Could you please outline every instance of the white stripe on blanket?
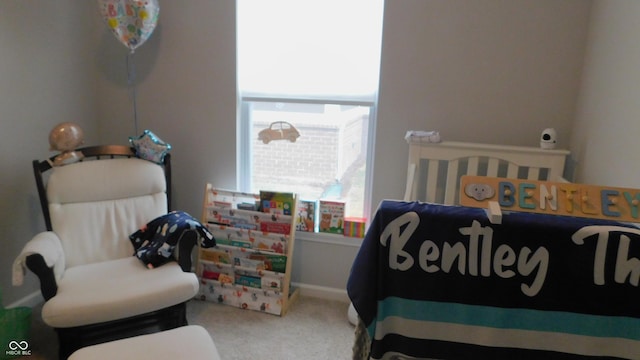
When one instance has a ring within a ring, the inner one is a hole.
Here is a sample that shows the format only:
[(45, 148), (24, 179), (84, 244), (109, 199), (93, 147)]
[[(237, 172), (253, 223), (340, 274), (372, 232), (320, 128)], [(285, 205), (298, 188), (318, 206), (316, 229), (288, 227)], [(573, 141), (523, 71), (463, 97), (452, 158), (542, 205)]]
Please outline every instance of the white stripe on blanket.
[(640, 341), (619, 338), (586, 336), (563, 333), (510, 329), (506, 329), (437, 322), (413, 320), (394, 316), (390, 316), (376, 323), (375, 340), (381, 340), (386, 334), (396, 334), (410, 338), (436, 340), (465, 343), (485, 346), (504, 347), (551, 351), (566, 352), (588, 356), (611, 356), (623, 358), (637, 358), (640, 353)]

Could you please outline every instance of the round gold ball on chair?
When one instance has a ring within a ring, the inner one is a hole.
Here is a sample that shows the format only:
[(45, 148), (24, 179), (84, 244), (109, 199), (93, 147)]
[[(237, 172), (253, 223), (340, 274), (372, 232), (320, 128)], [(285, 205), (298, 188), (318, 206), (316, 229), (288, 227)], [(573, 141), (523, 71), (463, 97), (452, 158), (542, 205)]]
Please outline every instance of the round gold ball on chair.
[(84, 134), (79, 125), (71, 122), (64, 122), (55, 126), (51, 131), (49, 135), (49, 139), (50, 149), (53, 151), (59, 151), (62, 153), (56, 157), (53, 162), (53, 166), (59, 166), (69, 164), (80, 160), (85, 156), (79, 151), (74, 151), (76, 148), (84, 143)]

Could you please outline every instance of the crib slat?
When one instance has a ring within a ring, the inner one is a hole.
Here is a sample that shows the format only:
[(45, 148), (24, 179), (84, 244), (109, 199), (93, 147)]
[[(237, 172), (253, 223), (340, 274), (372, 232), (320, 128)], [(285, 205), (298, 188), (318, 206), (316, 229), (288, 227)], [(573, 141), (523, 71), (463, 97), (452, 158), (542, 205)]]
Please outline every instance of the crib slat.
[(498, 175), (499, 160), (494, 158), (490, 158), (488, 161), (487, 173), (486, 176), (493, 177), (497, 177)]
[(410, 163), (408, 167), (407, 174), (407, 178), (405, 190), (404, 201), (410, 201), (411, 199), (415, 199), (416, 195), (416, 186), (415, 181), (416, 167), (416, 163)]
[(455, 197), (458, 191), (458, 186), (459, 160), (453, 160), (449, 162), (447, 172), (445, 190), (445, 195), (444, 204), (449, 205), (453, 205), (455, 202)]
[(474, 176), (478, 174), (479, 161), (478, 157), (474, 156), (473, 157), (469, 157), (468, 160), (467, 175), (474, 175)]
[(507, 178), (517, 179), (518, 178), (518, 174), (519, 166), (516, 164), (512, 163), (508, 163), (507, 168)]
[(528, 175), (528, 179), (531, 180), (538, 180), (539, 178), (540, 169), (536, 167), (530, 167), (529, 170)]
[(438, 174), (438, 160), (428, 160), (428, 170), (426, 182), (426, 188), (425, 201), (430, 202), (436, 202), (436, 194)]

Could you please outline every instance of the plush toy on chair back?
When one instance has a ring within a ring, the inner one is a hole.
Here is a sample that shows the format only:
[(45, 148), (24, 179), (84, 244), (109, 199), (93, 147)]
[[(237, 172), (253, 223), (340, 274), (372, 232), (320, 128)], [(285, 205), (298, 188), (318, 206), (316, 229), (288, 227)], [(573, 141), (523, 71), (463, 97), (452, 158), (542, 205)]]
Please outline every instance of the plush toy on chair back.
[[(199, 286), (195, 274), (191, 273), (191, 250), (198, 240), (195, 233), (182, 236), (178, 245), (179, 262), (171, 261), (151, 270), (134, 255), (134, 248), (129, 236), (157, 217), (167, 214), (170, 208), (170, 155), (166, 155), (161, 164), (137, 158), (133, 149), (127, 146), (98, 146), (79, 149), (85, 157), (82, 161), (52, 168), (52, 159), (32, 162), (47, 230), (38, 234), (28, 242), (13, 269), (26, 266), (39, 277), (42, 292), (46, 301), (42, 310), (43, 322), (56, 329), (59, 339), (61, 359), (65, 359), (76, 349), (89, 345), (186, 325), (186, 302), (196, 295)], [(19, 272), (14, 271), (14, 283), (20, 284)], [(45, 185), (45, 172), (50, 173)]]

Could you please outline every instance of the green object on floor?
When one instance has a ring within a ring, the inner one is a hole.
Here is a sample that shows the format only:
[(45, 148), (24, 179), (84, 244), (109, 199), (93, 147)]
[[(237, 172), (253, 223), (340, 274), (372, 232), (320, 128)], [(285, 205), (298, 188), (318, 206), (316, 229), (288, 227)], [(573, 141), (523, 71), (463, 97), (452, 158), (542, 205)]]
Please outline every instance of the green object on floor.
[(29, 336), (31, 321), (32, 310), (28, 307), (19, 307), (6, 309), (2, 307), (2, 294), (0, 290), (0, 360), (11, 359), (25, 355), (30, 355), (29, 340)]

